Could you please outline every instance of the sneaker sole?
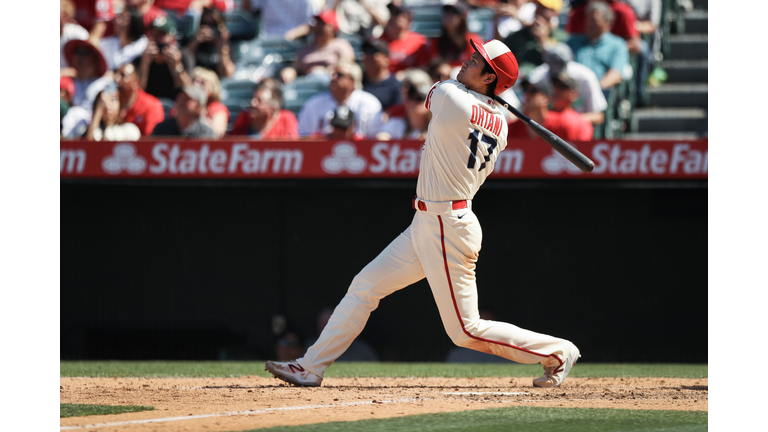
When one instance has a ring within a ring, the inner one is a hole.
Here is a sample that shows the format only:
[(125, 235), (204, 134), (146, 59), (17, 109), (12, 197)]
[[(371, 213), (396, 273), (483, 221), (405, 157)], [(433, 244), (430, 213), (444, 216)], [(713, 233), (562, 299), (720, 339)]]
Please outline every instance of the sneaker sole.
[(265, 364), (265, 370), (269, 372), (276, 378), (293, 385), (301, 387), (319, 387), (321, 384), (309, 383), (303, 383), (297, 380), (290, 377), (283, 376), (280, 372), (273, 368), (270, 364)]

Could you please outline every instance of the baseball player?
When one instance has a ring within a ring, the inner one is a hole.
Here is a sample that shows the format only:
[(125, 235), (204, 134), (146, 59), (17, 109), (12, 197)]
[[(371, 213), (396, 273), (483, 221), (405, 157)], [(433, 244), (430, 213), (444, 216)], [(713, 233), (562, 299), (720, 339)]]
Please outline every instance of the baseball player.
[(433, 84), (424, 104), (432, 112), (422, 156), (415, 199), (411, 202), (416, 212), (411, 224), (356, 276), (319, 337), (302, 358), (286, 362), (267, 361), (266, 369), (276, 377), (297, 386), (320, 386), (324, 372), (350, 345), (363, 329), (370, 315), (381, 299), (426, 277), (437, 305), (445, 330), (456, 345), (499, 356), (519, 363), (544, 365), (544, 375), (532, 381), (536, 387), (553, 387), (561, 384), (580, 355), (578, 348), (569, 341), (523, 329), (513, 325), (479, 318), (475, 269), (482, 238), (481, 226), (472, 210), (472, 198), (493, 169), (499, 153), (505, 148), (508, 129), (504, 114), (493, 97), (513, 86), (518, 76), (517, 61), (506, 45), (495, 39), (482, 45), (472, 44), (475, 51), (463, 64), (456, 79)]

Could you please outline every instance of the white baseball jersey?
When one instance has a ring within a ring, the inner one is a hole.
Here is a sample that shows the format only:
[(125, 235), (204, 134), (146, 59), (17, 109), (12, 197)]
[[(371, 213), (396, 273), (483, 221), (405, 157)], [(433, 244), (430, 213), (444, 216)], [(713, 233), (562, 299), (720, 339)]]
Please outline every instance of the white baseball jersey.
[(492, 170), (499, 153), (506, 147), (508, 128), (504, 112), (501, 107), (488, 96), (469, 90), (457, 80), (447, 80), (433, 85), (424, 104), (432, 113), (421, 162), (416, 192), (423, 200), (440, 202), (465, 199), (470, 201)]
[(456, 345), (499, 356), (518, 363), (532, 364), (540, 363), (546, 368), (561, 368), (568, 356), (578, 356), (578, 350), (570, 341), (526, 330), (509, 323), (480, 319), (475, 271), (482, 240), (482, 231), (477, 217), (466, 203), (446, 203), (472, 198), (493, 169), (498, 153), (506, 147), (507, 126), (504, 114), (491, 98), (469, 90), (458, 81), (450, 80), (434, 85), (424, 104), (433, 113), (424, 147), (417, 187), (417, 195), (423, 206), (418, 206), (411, 224), (354, 278), (345, 296), (336, 308), (318, 339), (296, 363), (296, 370), (316, 375), (319, 383), (326, 369), (346, 350), (363, 329), (371, 313), (383, 298), (422, 279), (427, 278), (447, 334)]

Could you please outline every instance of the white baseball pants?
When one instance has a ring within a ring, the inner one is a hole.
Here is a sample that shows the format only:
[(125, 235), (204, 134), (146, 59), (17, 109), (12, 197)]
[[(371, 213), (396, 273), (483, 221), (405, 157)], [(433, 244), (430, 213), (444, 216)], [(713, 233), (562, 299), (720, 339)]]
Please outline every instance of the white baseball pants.
[(446, 332), (456, 345), (499, 356), (515, 362), (529, 364), (542, 363), (543, 367), (558, 366), (564, 362), (563, 353), (574, 345), (569, 341), (523, 329), (508, 323), (479, 319), (475, 266), (481, 246), (482, 234), (479, 222), (470, 208), (452, 210), (450, 203), (426, 203), (426, 211), (417, 210), (411, 225), (391, 243), (355, 277), (345, 296), (336, 308), (318, 339), (297, 362), (307, 370), (321, 377), (326, 369), (346, 350), (363, 329), (372, 311), (376, 309), (381, 299), (426, 277), (437, 305)]

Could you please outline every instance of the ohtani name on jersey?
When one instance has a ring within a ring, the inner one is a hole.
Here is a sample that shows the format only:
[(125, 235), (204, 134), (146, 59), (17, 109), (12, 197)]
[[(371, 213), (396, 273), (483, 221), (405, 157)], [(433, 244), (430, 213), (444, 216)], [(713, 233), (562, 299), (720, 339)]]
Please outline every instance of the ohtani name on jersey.
[(472, 110), (470, 122), (487, 130), (494, 135), (498, 137), (501, 133), (502, 127), (502, 120), (497, 116), (476, 105), (472, 105)]

